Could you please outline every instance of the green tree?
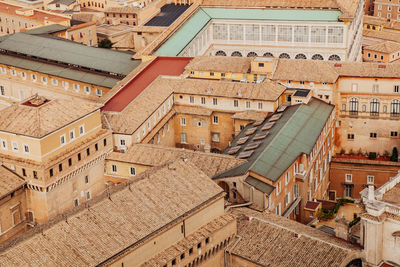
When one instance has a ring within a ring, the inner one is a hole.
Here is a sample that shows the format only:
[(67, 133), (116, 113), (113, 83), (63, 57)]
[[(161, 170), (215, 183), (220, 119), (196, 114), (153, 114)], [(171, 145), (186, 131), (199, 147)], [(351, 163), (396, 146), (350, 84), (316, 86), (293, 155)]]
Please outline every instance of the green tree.
[(392, 153), (390, 160), (394, 162), (397, 162), (398, 160), (398, 151), (396, 147), (394, 147)]
[(106, 48), (108, 49), (112, 48), (113, 43), (108, 39), (104, 39), (99, 42), (98, 47), (102, 48)]

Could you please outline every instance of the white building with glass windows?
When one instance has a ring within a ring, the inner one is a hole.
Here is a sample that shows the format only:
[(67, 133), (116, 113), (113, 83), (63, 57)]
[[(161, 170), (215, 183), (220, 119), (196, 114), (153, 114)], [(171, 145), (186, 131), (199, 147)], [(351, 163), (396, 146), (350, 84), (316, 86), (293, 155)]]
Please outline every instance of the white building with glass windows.
[[(246, 8), (234, 6), (236, 1), (230, 1), (232, 5), (223, 7), (218, 6), (208, 6), (208, 1), (204, 1), (192, 15), (174, 29), (170, 29), (172, 33), (162, 40), (155, 40), (161, 42), (153, 51), (155, 55), (164, 56), (193, 56), (208, 55), (252, 57), (257, 56), (302, 59), (349, 61), (361, 61), (361, 42), (363, 23), (363, 1), (357, 0), (346, 0), (347, 4), (346, 8), (341, 5), (331, 6), (332, 1), (319, 1), (320, 5), (316, 7), (312, 6), (308, 7), (306, 2), (290, 0), (293, 6), (281, 8), (257, 7)], [(264, 4), (272, 1), (266, 0)], [(323, 2), (327, 2), (325, 8)], [(298, 6), (302, 3), (306, 6)], [(344, 2), (338, 0), (334, 2)]]

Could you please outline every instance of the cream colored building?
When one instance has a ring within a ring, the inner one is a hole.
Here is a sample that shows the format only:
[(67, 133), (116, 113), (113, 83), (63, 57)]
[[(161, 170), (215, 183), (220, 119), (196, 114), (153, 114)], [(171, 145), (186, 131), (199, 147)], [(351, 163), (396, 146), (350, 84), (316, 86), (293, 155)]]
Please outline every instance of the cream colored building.
[(228, 169), (245, 162), (245, 160), (238, 159), (232, 156), (212, 153), (197, 152), (190, 150), (176, 148), (150, 144), (134, 144), (124, 153), (114, 151), (107, 156), (106, 161), (105, 170), (106, 180), (119, 183), (133, 178), (148, 169), (156, 166), (160, 166), (177, 159), (183, 159), (192, 163), (209, 177), (212, 177), (217, 174)]
[(101, 128), (100, 106), (79, 101), (53, 100), (37, 96), (3, 109), (0, 115), (0, 159), (3, 165), (12, 170), (26, 180), (27, 186), (27, 210), (32, 221), (45, 222), (68, 209), (90, 199), (103, 192), (105, 188), (105, 183), (103, 173), (104, 159), (112, 148), (111, 132)]
[(167, 31), (160, 36), (139, 54), (165, 56), (196, 56), (209, 55), (246, 57), (262, 56), (298, 59), (361, 61), (361, 41), (363, 25), (363, 7), (364, 1), (359, 0), (311, 1), (302, 1), (294, 0), (281, 2), (271, 1), (254, 1), (250, 2), (214, 0), (206, 0), (193, 4), (182, 17), (170, 26)]
[(60, 24), (66, 26), (70, 26), (70, 18), (67, 16), (41, 10), (24, 7), (25, 6), (11, 4), (7, 2), (0, 1), (0, 36), (14, 33), (19, 32), (24, 29), (36, 26), (43, 26), (53, 24)]
[(0, 196), (1, 200), (0, 205), (0, 244), (27, 230), (28, 226), (28, 223), (31, 223), (30, 219), (27, 215), (27, 206), (26, 183), (24, 179), (4, 166), (0, 166), (0, 179), (1, 183), (0, 190)]
[(385, 263), (391, 265), (400, 265), (400, 179), (400, 175), (397, 176), (376, 190), (372, 185), (365, 189), (361, 193), (362, 201), (365, 206), (364, 213), (361, 214), (361, 244), (363, 245), (366, 258), (367, 266), (381, 266)]
[[(81, 206), (64, 215), (58, 217), (54, 223), (43, 225), (41, 230), (28, 236), (22, 236), (19, 242), (8, 247), (0, 252), (0, 266), (13, 266), (28, 265), (34, 262), (39, 265), (52, 266), (56, 265), (73, 266), (173, 266), (224, 266), (224, 249), (233, 238), (236, 232), (236, 218), (224, 211), (224, 192), (193, 164), (180, 159), (147, 171), (128, 182), (109, 189), (98, 198), (88, 202), (86, 207)], [(18, 259), (11, 255), (19, 255)]]

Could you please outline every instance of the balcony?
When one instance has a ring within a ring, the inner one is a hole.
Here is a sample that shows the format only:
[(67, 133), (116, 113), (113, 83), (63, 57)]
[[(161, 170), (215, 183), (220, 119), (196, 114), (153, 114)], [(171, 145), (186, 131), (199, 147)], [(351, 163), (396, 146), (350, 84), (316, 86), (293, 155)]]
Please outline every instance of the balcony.
[(349, 111), (349, 116), (354, 116), (352, 117), (357, 116), (358, 116), (358, 111)]
[(373, 117), (379, 117), (379, 112), (370, 112), (370, 116)]

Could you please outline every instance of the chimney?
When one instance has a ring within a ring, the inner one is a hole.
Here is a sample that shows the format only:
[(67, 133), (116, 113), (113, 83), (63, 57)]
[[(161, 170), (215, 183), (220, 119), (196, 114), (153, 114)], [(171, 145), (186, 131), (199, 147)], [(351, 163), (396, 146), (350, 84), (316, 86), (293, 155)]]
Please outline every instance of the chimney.
[(374, 190), (374, 186), (370, 185), (368, 188), (368, 200), (371, 201), (375, 200)]

